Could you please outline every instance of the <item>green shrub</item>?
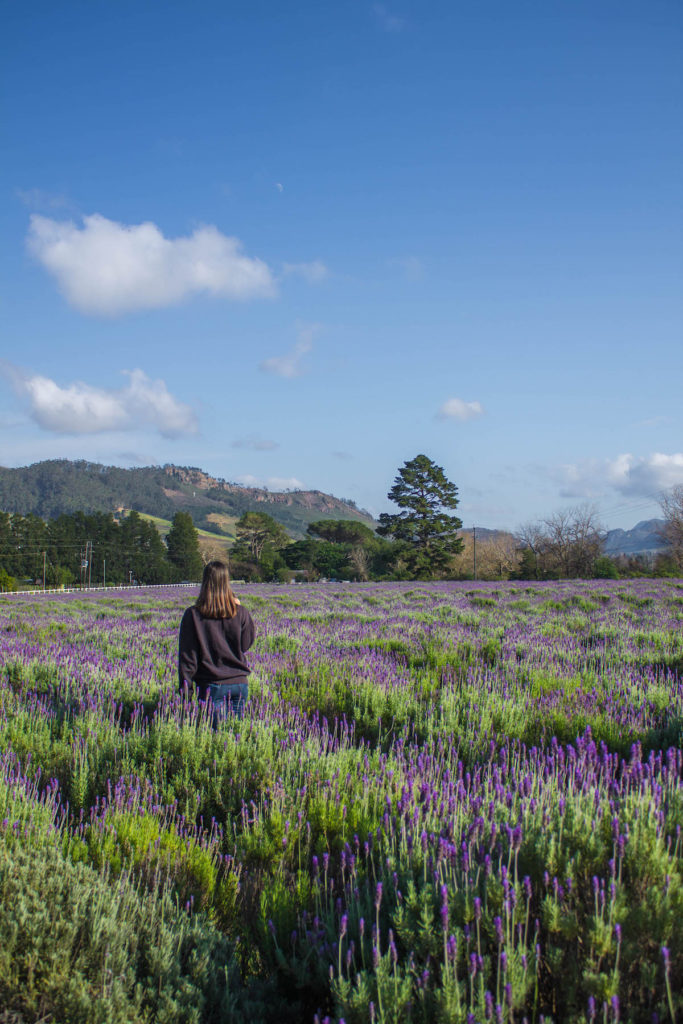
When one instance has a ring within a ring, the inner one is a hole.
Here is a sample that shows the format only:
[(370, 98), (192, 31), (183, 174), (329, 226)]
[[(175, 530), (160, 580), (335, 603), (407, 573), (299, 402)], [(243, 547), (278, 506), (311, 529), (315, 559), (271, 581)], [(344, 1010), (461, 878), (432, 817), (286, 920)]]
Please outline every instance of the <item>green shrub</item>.
[(603, 555), (597, 558), (594, 565), (593, 577), (596, 579), (619, 579), (619, 572), (617, 567), (613, 560), (607, 556)]
[(71, 1024), (112, 1024), (146, 1021), (173, 1024), (235, 1020), (237, 990), (237, 976), (231, 944), (202, 917), (178, 908), (163, 885), (156, 893), (144, 893), (123, 875), (114, 887), (106, 876), (82, 864), (72, 864), (55, 849), (30, 849), (1, 847), (0, 859), (0, 1004), (21, 1019), (67, 1021)]
[(7, 572), (4, 568), (0, 568), (0, 592), (12, 592), (17, 590), (18, 588), (16, 579)]

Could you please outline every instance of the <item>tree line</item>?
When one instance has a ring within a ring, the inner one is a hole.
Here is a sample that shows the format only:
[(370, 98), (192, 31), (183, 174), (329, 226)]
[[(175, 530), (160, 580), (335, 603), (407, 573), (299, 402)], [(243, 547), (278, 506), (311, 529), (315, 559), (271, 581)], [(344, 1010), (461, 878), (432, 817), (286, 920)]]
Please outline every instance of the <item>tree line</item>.
[[(245, 511), (236, 524), (237, 537), (229, 555), (233, 578), (256, 581), (301, 579), (305, 580), (492, 579), (606, 578), (632, 574), (677, 575), (683, 566), (683, 486), (675, 487), (662, 498), (664, 552), (651, 566), (639, 559), (609, 559), (603, 552), (605, 532), (593, 507), (584, 505), (558, 512), (542, 520), (522, 526), (516, 533), (495, 532), (477, 540), (476, 531), (462, 532), (462, 522), (454, 513), (458, 503), (458, 489), (426, 455), (418, 455), (400, 468), (388, 496), (400, 511), (380, 515), (376, 531), (354, 520), (322, 520), (309, 524), (306, 539), (293, 541), (282, 524), (264, 512)], [(177, 582), (199, 580), (204, 561), (216, 554), (210, 547), (202, 549), (190, 514), (178, 512), (164, 541), (153, 523), (133, 511), (120, 519), (109, 513), (74, 513), (46, 521), (35, 515), (22, 515), (0, 514), (0, 588), (9, 589), (26, 580), (47, 586)]]
[(326, 579), (369, 580), (413, 579), (550, 580), (565, 578), (616, 578), (620, 576), (679, 575), (683, 566), (683, 486), (673, 488), (662, 496), (661, 505), (664, 521), (661, 536), (666, 548), (655, 556), (607, 556), (604, 551), (606, 532), (594, 507), (586, 504), (556, 512), (543, 519), (523, 525), (516, 532), (486, 531), (477, 538), (476, 530), (462, 531), (462, 521), (453, 513), (458, 504), (457, 487), (445, 477), (443, 470), (422, 454), (402, 466), (387, 497), (400, 508), (397, 514), (381, 514), (376, 532), (356, 522), (325, 520), (309, 524), (307, 538), (293, 543), (281, 526), (265, 513), (249, 513), (237, 523), (238, 540), (232, 552), (234, 574), (246, 579), (290, 579), (294, 574), (307, 580)]
[(81, 585), (89, 586), (178, 582), (184, 579), (195, 581), (201, 576), (202, 561), (198, 545), (198, 534), (188, 513), (177, 512), (165, 542), (154, 524), (134, 510), (121, 517), (102, 512), (64, 514), (47, 521), (36, 515), (22, 515), (0, 512), (0, 587), (6, 591), (28, 584), (52, 587)]
[(683, 567), (683, 484), (662, 493), (659, 500), (664, 522), (659, 532), (663, 548), (654, 554), (618, 555), (610, 557), (603, 550), (606, 533), (595, 508), (588, 503), (557, 512), (541, 520), (523, 525), (516, 534), (518, 565), (515, 571), (517, 578), (531, 579), (582, 578), (613, 578), (633, 576), (679, 576)]

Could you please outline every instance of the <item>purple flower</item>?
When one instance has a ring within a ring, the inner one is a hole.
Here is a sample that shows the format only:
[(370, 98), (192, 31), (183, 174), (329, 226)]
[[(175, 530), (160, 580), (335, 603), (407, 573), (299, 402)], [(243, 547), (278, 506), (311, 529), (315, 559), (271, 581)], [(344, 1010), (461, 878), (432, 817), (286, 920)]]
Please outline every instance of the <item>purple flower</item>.
[(398, 957), (397, 948), (394, 941), (393, 937), (391, 937), (389, 943), (389, 950), (392, 961), (395, 967), (397, 963)]

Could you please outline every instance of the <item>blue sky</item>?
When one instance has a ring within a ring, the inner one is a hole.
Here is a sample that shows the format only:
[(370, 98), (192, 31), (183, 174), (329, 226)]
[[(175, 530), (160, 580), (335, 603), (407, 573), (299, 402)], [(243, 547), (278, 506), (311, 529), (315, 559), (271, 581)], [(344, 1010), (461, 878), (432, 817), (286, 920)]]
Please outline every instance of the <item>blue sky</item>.
[(61, 456), (124, 465), (188, 463), (230, 480), (331, 491), (377, 513), (391, 508), (386, 495), (402, 462), (424, 451), (458, 484), (464, 525), (512, 527), (582, 501), (594, 502), (608, 527), (658, 515), (657, 494), (683, 479), (683, 202), (683, 8), (675, 0), (451, 3), (190, 2), (27, 2), (6, 8), (3, 51), (5, 107), (0, 305), (4, 324), (0, 388), (0, 464), (14, 466)]

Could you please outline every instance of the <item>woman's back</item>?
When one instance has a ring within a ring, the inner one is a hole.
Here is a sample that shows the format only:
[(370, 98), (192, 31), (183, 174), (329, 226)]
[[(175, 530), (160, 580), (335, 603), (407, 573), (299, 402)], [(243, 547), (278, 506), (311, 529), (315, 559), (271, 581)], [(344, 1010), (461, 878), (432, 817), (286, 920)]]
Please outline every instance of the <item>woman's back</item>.
[(186, 610), (181, 621), (179, 643), (179, 674), (181, 682), (193, 680), (201, 689), (210, 683), (223, 682), (238, 676), (246, 676), (250, 671), (244, 655), (254, 642), (255, 628), (250, 613), (240, 604), (231, 618), (211, 618), (203, 616), (195, 605)]
[(214, 726), (230, 712), (240, 717), (248, 694), (247, 676), (251, 672), (244, 655), (254, 642), (255, 628), (251, 615), (235, 596), (230, 585), (228, 565), (214, 560), (205, 566), (201, 588), (196, 604), (185, 611), (180, 624), (178, 655), (178, 671), (180, 688), (195, 686), (201, 700), (211, 699), (214, 709)]

